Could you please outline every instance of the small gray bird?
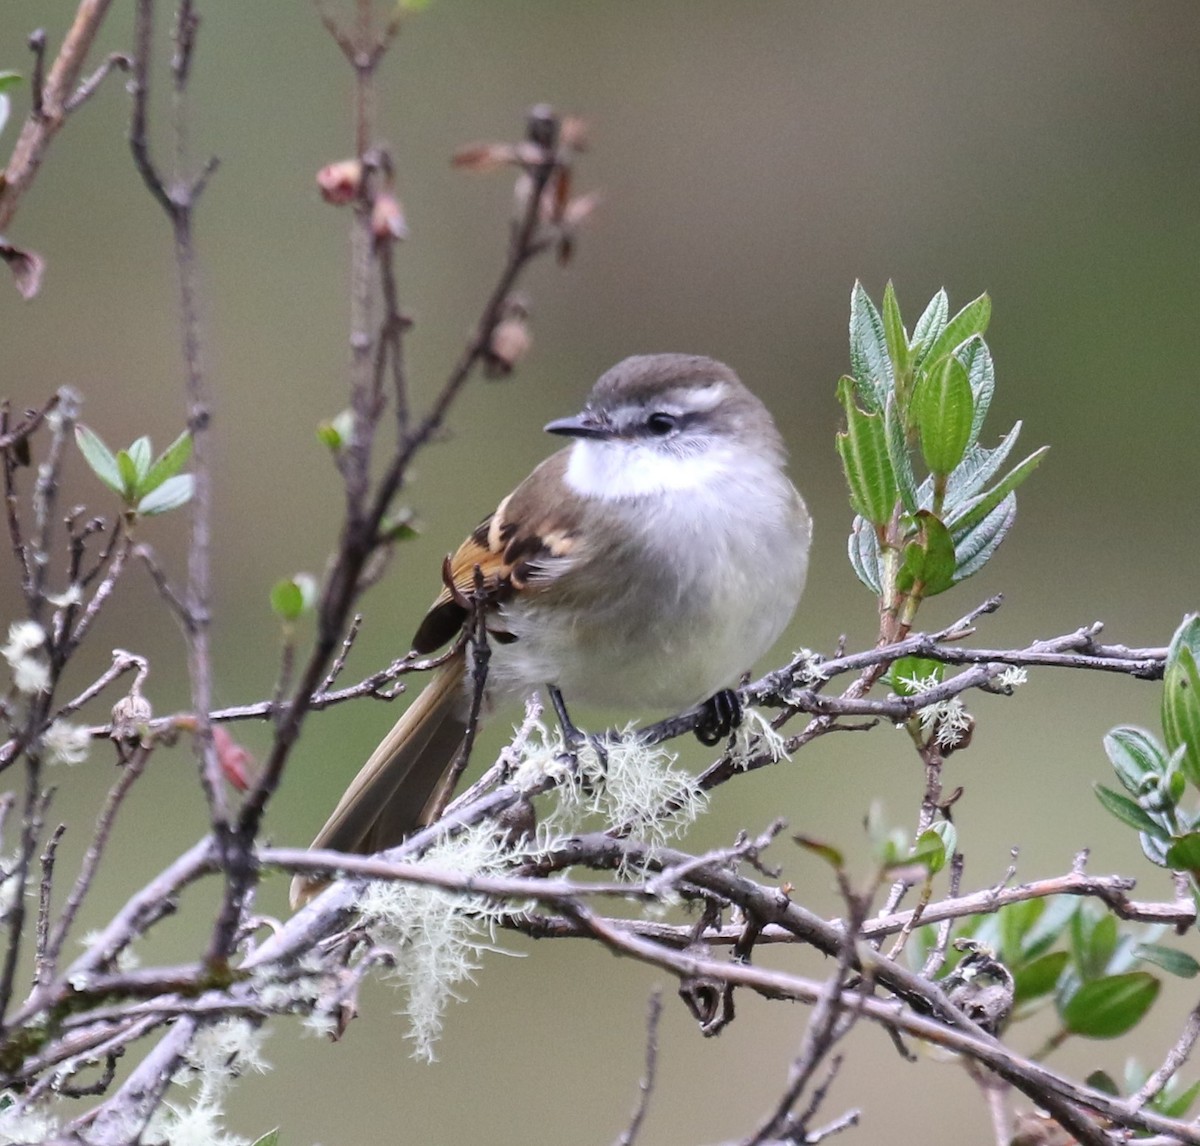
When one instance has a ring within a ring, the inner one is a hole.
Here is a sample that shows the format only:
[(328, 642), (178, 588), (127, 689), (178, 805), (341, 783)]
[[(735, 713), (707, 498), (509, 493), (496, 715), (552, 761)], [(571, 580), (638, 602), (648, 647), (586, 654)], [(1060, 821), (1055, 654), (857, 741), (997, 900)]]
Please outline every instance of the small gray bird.
[[(575, 440), (543, 462), (477, 527), (448, 562), (451, 582), (428, 610), (412, 643), (416, 653), (429, 654), (454, 639), (469, 620), (464, 600), (475, 592), (477, 567), (482, 575), (490, 652), (488, 698), (522, 697), (540, 686), (555, 686), (568, 701), (660, 712), (681, 711), (730, 686), (772, 645), (794, 613), (804, 585), (812, 526), (804, 502), (784, 472), (785, 449), (769, 412), (727, 366), (706, 357), (662, 354), (626, 358), (598, 379), (581, 413), (549, 423), (546, 430)], [(397, 844), (441, 802), (443, 784), (464, 737), (471, 694), (464, 651), (440, 668), (358, 773), (312, 846), (369, 854)], [(324, 882), (297, 876), (291, 888), (294, 907), (307, 900)]]

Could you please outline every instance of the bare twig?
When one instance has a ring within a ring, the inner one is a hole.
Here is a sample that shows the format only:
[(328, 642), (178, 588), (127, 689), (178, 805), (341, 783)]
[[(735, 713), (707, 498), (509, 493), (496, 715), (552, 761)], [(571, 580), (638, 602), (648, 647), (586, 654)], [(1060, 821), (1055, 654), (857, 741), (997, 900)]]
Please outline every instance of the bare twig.
[(646, 1030), (645, 1067), (639, 1085), (639, 1097), (628, 1126), (615, 1141), (615, 1146), (633, 1146), (641, 1129), (654, 1090), (658, 1048), (658, 1030), (662, 1009), (662, 993), (656, 988), (651, 994), (647, 1009)]
[(6, 232), (23, 196), (34, 180), (51, 142), (66, 121), (70, 103), (88, 54), (111, 5), (111, 0), (80, 0), (70, 28), (41, 87), (41, 108), (32, 110), (26, 121), (0, 183), (0, 232)]

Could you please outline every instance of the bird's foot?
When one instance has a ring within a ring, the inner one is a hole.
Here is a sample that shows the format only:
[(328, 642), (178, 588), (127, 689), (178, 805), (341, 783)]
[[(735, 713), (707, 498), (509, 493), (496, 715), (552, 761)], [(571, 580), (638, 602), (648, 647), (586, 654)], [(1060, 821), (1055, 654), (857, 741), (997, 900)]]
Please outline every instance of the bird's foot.
[(557, 687), (550, 685), (548, 691), (562, 732), (565, 751), (575, 757), (582, 748), (590, 746), (595, 753), (602, 773), (606, 771), (608, 762), (607, 751), (603, 738), (587, 734), (577, 727), (571, 719), (560, 691)]
[(729, 735), (737, 727), (741, 724), (743, 717), (742, 705), (737, 693), (730, 689), (724, 689), (717, 692), (703, 704), (701, 717), (694, 730), (698, 741), (707, 746), (714, 746)]

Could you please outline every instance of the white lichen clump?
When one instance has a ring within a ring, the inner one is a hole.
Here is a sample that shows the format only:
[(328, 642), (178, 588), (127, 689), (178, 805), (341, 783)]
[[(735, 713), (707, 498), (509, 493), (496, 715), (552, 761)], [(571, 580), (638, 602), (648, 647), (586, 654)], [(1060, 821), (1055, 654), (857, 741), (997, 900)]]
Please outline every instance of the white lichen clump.
[[(432, 1062), (435, 1044), (441, 1033), (445, 1008), (460, 983), (472, 979), (485, 951), (494, 950), (494, 922), (501, 916), (521, 908), (472, 895), (414, 883), (380, 882), (369, 885), (358, 905), (363, 917), (393, 952), (397, 961), (391, 973), (405, 992), (414, 1057)], [(512, 860), (491, 823), (483, 823), (431, 847), (419, 862), (431, 869), (464, 876), (498, 875)]]
[(49, 688), (49, 665), (41, 654), (47, 636), (43, 627), (32, 620), (12, 622), (9, 628), (7, 644), (0, 648), (0, 652), (11, 668), (14, 686), (19, 693), (32, 696)]
[[(923, 733), (928, 735), (932, 730), (935, 743), (943, 750), (950, 750), (959, 746), (973, 726), (973, 719), (960, 698), (953, 697), (919, 708), (916, 713)], [(919, 696), (942, 684), (935, 673), (925, 677), (901, 677), (901, 683), (911, 689), (913, 696)]]
[(72, 766), (85, 762), (91, 746), (91, 738), (86, 727), (74, 725), (60, 718), (51, 723), (42, 736), (42, 744), (48, 763)]

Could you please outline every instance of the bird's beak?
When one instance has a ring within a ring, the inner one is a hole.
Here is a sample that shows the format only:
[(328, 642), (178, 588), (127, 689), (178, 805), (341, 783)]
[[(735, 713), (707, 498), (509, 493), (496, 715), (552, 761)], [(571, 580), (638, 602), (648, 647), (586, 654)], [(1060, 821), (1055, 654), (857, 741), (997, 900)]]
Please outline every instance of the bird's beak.
[(576, 415), (555, 420), (547, 424), (543, 429), (549, 433), (578, 438), (604, 439), (612, 437), (612, 430), (608, 423), (591, 411), (585, 409)]

